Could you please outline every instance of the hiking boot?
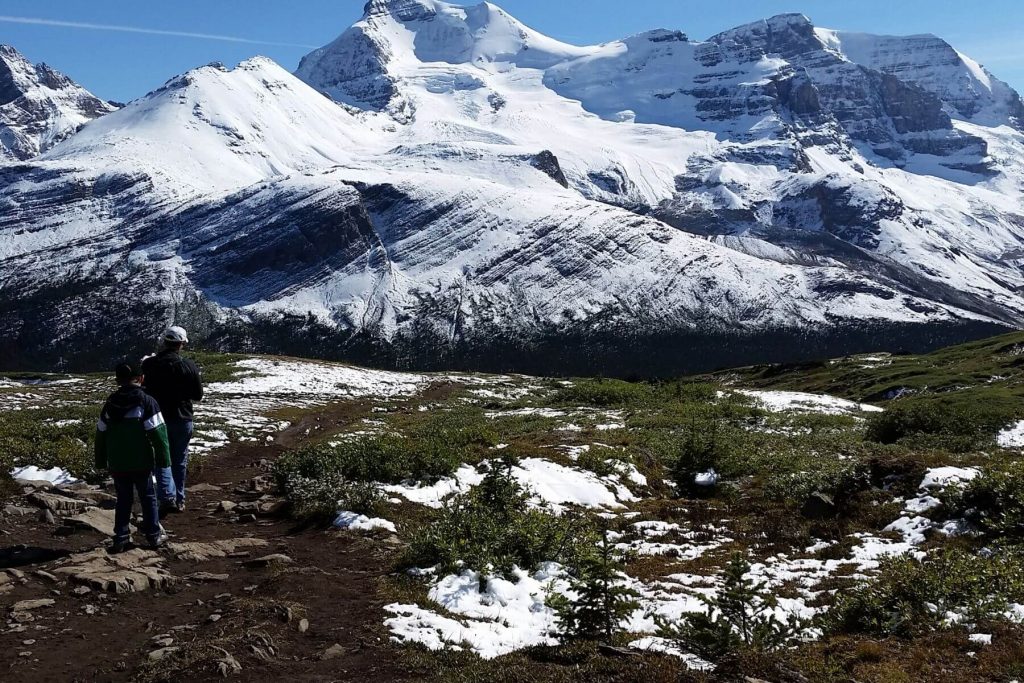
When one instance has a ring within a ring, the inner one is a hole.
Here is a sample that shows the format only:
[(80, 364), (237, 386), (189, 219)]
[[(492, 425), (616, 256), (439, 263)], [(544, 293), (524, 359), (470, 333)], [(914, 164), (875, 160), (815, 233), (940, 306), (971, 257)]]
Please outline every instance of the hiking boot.
[(186, 506), (184, 501), (178, 501), (175, 505), (175, 510), (176, 512), (181, 513), (185, 511), (186, 507)]
[(161, 529), (161, 532), (157, 536), (148, 539), (150, 548), (155, 549), (159, 548), (163, 546), (167, 543), (169, 538), (167, 534)]
[(175, 502), (171, 501), (160, 501), (158, 513), (161, 518), (169, 514), (178, 512), (178, 508)]
[(108, 549), (108, 554), (118, 554), (126, 551), (131, 542), (129, 538), (125, 540), (114, 540)]

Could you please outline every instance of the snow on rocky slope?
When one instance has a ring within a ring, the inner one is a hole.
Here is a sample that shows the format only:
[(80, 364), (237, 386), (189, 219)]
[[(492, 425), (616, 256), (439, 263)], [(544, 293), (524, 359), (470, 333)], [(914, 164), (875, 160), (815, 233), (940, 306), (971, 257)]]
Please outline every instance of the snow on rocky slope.
[[(655, 357), (670, 372), (738, 361), (800, 356), (799, 338), (828, 338), (832, 354), (885, 344), (925, 346), (1022, 322), (1023, 223), (1020, 100), (1013, 90), (935, 37), (865, 37), (817, 28), (802, 15), (782, 15), (695, 43), (679, 32), (658, 30), (599, 46), (577, 47), (544, 37), (489, 3), (466, 8), (434, 0), (372, 0), (362, 20), (302, 60), (295, 77), (266, 58), (196, 69), (100, 120), (27, 164), (0, 166), (0, 343), (15, 365), (39, 364), (62, 355), (86, 363), (90, 347), (124, 348), (175, 318), (218, 345), (410, 364), (454, 364), (541, 369), (537, 356), (553, 356), (548, 368), (597, 369), (601, 358)], [(132, 319), (113, 325), (106, 308), (125, 298), (135, 301)], [(765, 348), (765, 338), (787, 340)]]
[(0, 160), (23, 160), (33, 157), (73, 134), (87, 122), (114, 110), (115, 106), (96, 97), (61, 73), (44, 64), (33, 65), (13, 47), (0, 44)]

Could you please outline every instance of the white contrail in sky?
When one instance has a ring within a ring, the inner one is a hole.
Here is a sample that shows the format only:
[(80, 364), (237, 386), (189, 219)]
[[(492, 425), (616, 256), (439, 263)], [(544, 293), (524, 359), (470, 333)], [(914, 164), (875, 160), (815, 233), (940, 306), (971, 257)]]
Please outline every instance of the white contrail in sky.
[(284, 42), (258, 40), (234, 36), (193, 32), (154, 29), (139, 27), (54, 20), (42, 18), (0, 15), (0, 22), (72, 28), (92, 30), (111, 31), (170, 36), (250, 44), (296, 47), (312, 49), (318, 46)]

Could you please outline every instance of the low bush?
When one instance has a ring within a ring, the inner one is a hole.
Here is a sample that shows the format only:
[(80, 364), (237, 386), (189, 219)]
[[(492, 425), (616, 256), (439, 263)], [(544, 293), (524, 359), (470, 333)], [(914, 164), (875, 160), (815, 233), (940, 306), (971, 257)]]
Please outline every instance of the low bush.
[(1004, 406), (989, 406), (983, 403), (971, 404), (947, 402), (939, 400), (908, 400), (894, 403), (886, 411), (873, 414), (869, 420), (866, 438), (886, 445), (912, 439), (919, 445), (940, 448), (956, 452), (968, 451), (990, 443), (998, 431), (1013, 420), (1014, 414)]
[(796, 472), (776, 472), (768, 475), (763, 486), (764, 495), (770, 499), (801, 506), (813, 493), (820, 493), (829, 496), (835, 504), (840, 506), (850, 499), (853, 495), (870, 487), (871, 483), (870, 468), (862, 462), (850, 460), (823, 459), (812, 469)]
[(983, 557), (960, 550), (946, 550), (921, 560), (908, 556), (883, 558), (878, 575), (852, 590), (841, 591), (831, 609), (820, 619), (823, 630), (835, 634), (865, 634), (877, 636), (911, 637), (948, 626), (951, 612), (973, 622), (1000, 619), (1010, 603), (1024, 600), (1024, 564), (1018, 553), (1004, 553)]
[(655, 395), (651, 385), (647, 384), (608, 379), (590, 379), (576, 381), (557, 390), (552, 397), (552, 402), (561, 405), (611, 407), (645, 403)]
[(588, 449), (580, 453), (576, 460), (576, 465), (584, 469), (588, 470), (601, 477), (609, 476), (618, 473), (624, 465), (629, 462), (629, 458), (624, 452), (620, 450), (593, 445)]
[(580, 562), (583, 555), (594, 552), (596, 538), (591, 525), (585, 517), (570, 512), (557, 516), (545, 510), (528, 505), (529, 495), (512, 475), (508, 464), (494, 466), (480, 484), (468, 492), (449, 499), (434, 522), (421, 528), (414, 534), (405, 557), (407, 566), (439, 566), (441, 572), (451, 572), (467, 568), (489, 573), (505, 573), (516, 567), (531, 569), (543, 561), (556, 561), (567, 565)]
[(291, 514), (298, 519), (324, 523), (330, 522), (341, 509), (371, 516), (378, 512), (384, 498), (377, 486), (368, 482), (349, 480), (338, 474), (315, 478), (293, 477), (286, 479), (284, 490), (286, 496), (292, 504)]
[(1016, 541), (1024, 540), (1024, 462), (1014, 461), (1001, 468), (987, 470), (967, 483), (963, 488), (950, 487), (943, 494), (943, 501), (951, 516), (965, 517), (988, 536)]
[(97, 477), (93, 464), (93, 443), (96, 421), (100, 410), (98, 406), (74, 406), (44, 407), (36, 410), (0, 411), (0, 476), (8, 476), (12, 467), (30, 465), (46, 469), (54, 467), (61, 467), (77, 477), (91, 480)]
[(287, 491), (289, 479), (302, 478), (340, 477), (347, 481), (369, 481), (397, 483), (407, 480), (433, 479), (450, 475), (463, 463), (475, 459), (476, 451), (484, 452), (498, 440), (489, 423), (478, 411), (453, 413), (439, 413), (426, 421), (409, 428), (406, 436), (386, 434), (344, 441), (334, 444), (316, 444), (285, 454), (275, 463), (274, 472), (279, 486)]

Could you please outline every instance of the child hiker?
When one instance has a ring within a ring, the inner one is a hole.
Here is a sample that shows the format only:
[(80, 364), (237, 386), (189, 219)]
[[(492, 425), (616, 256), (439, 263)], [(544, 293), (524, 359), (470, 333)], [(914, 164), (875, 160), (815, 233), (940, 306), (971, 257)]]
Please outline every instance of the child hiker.
[(170, 457), (167, 431), (157, 402), (140, 388), (143, 379), (140, 367), (126, 362), (116, 366), (115, 375), (120, 388), (106, 400), (97, 425), (95, 448), (95, 462), (97, 469), (108, 469), (113, 479), (117, 497), (115, 513), (114, 538), (110, 552), (122, 552), (131, 541), (129, 522), (133, 505), (134, 493), (138, 493), (143, 515), (143, 531), (150, 546), (156, 548), (168, 541), (158, 519), (157, 497), (152, 475), (153, 467), (170, 467)]

